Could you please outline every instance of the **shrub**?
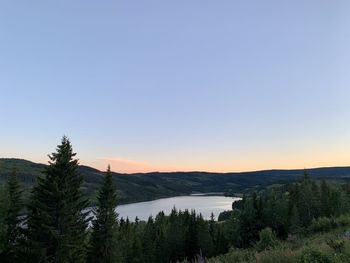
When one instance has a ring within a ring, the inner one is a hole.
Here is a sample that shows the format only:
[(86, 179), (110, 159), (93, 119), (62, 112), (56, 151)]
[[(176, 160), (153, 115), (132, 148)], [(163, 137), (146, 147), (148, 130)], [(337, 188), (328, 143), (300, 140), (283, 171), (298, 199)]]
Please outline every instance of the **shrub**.
[(335, 220), (338, 226), (346, 226), (350, 225), (350, 216), (348, 215), (342, 215), (340, 216)]
[(333, 228), (339, 227), (346, 226), (350, 225), (350, 216), (348, 215), (341, 215), (340, 217), (334, 218), (323, 217), (316, 219), (313, 220), (309, 228), (312, 232), (322, 232), (331, 230)]
[(313, 232), (317, 232), (328, 231), (336, 226), (336, 223), (334, 219), (332, 218), (324, 217), (320, 217), (322, 218), (314, 219), (312, 222), (310, 226), (310, 230)]
[(332, 248), (335, 252), (340, 253), (344, 250), (345, 246), (345, 241), (342, 239), (340, 239), (336, 240), (331, 238), (326, 240), (327, 245)]
[(321, 251), (311, 248), (306, 248), (299, 257), (297, 262), (300, 263), (332, 263), (331, 259), (325, 254), (324, 255)]
[(275, 248), (278, 244), (278, 242), (274, 233), (271, 229), (272, 228), (266, 228), (262, 230), (261, 230), (259, 234), (259, 242), (257, 243), (257, 247), (258, 251), (260, 251)]
[(227, 254), (216, 257), (208, 260), (208, 263), (219, 263), (217, 262), (224, 263), (232, 263), (230, 262), (239, 263), (254, 263), (256, 262), (254, 253), (252, 250), (242, 249), (231, 249)]
[(350, 256), (345, 254), (335, 254), (332, 259), (332, 263), (341, 263), (350, 262)]
[(296, 262), (297, 256), (294, 251), (289, 250), (285, 250), (279, 249), (281, 250), (274, 250), (264, 251), (258, 254), (257, 257), (257, 263), (294, 263)]

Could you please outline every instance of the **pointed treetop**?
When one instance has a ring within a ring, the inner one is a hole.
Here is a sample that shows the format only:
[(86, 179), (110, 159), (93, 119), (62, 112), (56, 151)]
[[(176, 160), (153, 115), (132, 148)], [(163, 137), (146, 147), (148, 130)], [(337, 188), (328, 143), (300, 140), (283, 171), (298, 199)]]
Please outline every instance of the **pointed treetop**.
[(213, 212), (211, 212), (210, 220), (213, 221), (215, 221), (215, 217)]
[[(73, 151), (72, 145), (70, 141), (67, 136), (64, 135), (61, 140), (61, 144), (56, 147), (56, 152), (55, 152), (48, 156), (50, 160), (49, 163), (52, 164), (52, 162), (60, 162), (58, 161), (69, 162), (73, 160), (73, 158), (77, 155)], [(78, 163), (78, 159), (76, 159), (75, 162)]]
[(19, 196), (22, 192), (21, 187), (17, 179), (17, 170), (16, 166), (13, 166), (12, 172), (8, 178), (7, 185), (8, 190), (10, 195), (13, 194), (17, 194), (18, 191)]
[(303, 173), (304, 178), (303, 176), (304, 180), (305, 181), (309, 181), (310, 179), (308, 171), (305, 169), (304, 170), (304, 175)]

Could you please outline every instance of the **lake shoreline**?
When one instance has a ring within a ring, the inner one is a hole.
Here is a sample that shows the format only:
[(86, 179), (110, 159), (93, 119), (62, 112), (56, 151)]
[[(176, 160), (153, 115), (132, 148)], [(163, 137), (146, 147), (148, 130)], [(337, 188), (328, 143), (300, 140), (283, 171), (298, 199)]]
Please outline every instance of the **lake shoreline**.
[[(224, 211), (232, 210), (232, 203), (241, 199), (240, 197), (230, 197), (222, 195), (216, 195), (219, 193), (199, 193), (201, 194), (196, 194), (180, 196), (161, 198), (149, 201), (137, 202), (126, 204), (121, 204), (116, 207), (116, 211), (119, 215), (119, 219), (124, 218), (124, 219), (128, 218), (130, 221), (134, 221), (136, 217), (142, 221), (146, 221), (150, 216), (155, 217), (160, 212), (164, 212), (165, 215), (169, 215), (174, 207), (178, 210), (184, 211), (187, 210), (195, 210), (197, 214), (201, 214), (204, 219), (209, 219), (212, 212), (217, 220), (220, 213)], [(89, 208), (93, 210), (93, 207)]]

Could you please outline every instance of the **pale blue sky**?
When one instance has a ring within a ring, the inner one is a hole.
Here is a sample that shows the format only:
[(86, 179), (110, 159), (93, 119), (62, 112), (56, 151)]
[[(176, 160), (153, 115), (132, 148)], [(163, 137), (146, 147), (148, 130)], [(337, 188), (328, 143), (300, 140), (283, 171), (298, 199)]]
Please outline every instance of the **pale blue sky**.
[(0, 157), (18, 157), (46, 163), (46, 154), (52, 152), (63, 134), (70, 137), (82, 163), (102, 168), (111, 163), (114, 171), (182, 170), (234, 171), (273, 168), (285, 168), (339, 165), (350, 165), (350, 1), (297, 0), (281, 1), (190, 0), (80, 1), (9, 1), (0, 2), (0, 106), (1, 122)]

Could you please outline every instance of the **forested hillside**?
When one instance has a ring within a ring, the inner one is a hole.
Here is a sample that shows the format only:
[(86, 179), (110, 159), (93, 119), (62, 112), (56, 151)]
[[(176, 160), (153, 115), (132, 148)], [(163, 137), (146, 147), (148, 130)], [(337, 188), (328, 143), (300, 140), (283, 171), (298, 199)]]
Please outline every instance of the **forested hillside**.
[[(165, 173), (161, 172), (130, 174), (112, 173), (113, 178), (118, 186), (119, 203), (127, 203), (139, 201), (151, 200), (159, 198), (195, 193), (218, 192), (233, 195), (239, 193), (262, 189), (268, 186), (278, 184), (283, 184), (295, 181), (302, 177), (304, 170), (269, 170), (252, 172), (232, 173), (183, 172), (173, 172)], [(46, 165), (19, 159), (0, 159), (0, 183), (4, 183), (6, 179), (14, 167), (16, 167), (18, 179), (27, 191), (34, 185), (38, 176), (42, 176), (42, 172)], [(94, 201), (98, 190), (101, 184), (104, 173), (96, 169), (85, 166), (80, 166), (79, 169), (84, 177), (84, 182), (82, 188), (85, 195)], [(308, 172), (311, 178), (332, 180), (339, 181), (346, 181), (350, 180), (350, 167), (334, 167), (330, 168), (323, 168), (309, 169)]]
[[(350, 183), (335, 183), (313, 180), (306, 171), (298, 181), (281, 186), (272, 186), (244, 194), (242, 199), (234, 203), (233, 210), (227, 213), (224, 221), (216, 222), (213, 215), (210, 220), (206, 220), (194, 211), (179, 211), (174, 208), (169, 216), (160, 211), (156, 217), (150, 217), (146, 222), (137, 220), (133, 222), (118, 217), (118, 197), (116, 184), (109, 167), (101, 178), (101, 184), (98, 190), (96, 205), (93, 209), (94, 217), (90, 218), (85, 208), (89, 205), (89, 201), (81, 190), (84, 179), (69, 140), (64, 137), (56, 152), (50, 155), (50, 165), (46, 167), (32, 189), (28, 202), (24, 203), (22, 187), (18, 181), (16, 169), (12, 169), (4, 187), (0, 187), (0, 256), (1, 262), (49, 263), (54, 262), (103, 263), (107, 262), (134, 263), (205, 262), (278, 263), (327, 263), (350, 262)], [(25, 208), (26, 212), (24, 217), (20, 214)]]
[[(206, 220), (194, 211), (179, 211), (174, 208), (169, 216), (160, 211), (156, 217), (150, 217), (146, 222), (137, 220), (131, 222), (127, 219), (119, 218), (116, 210), (118, 199), (117, 187), (114, 180), (116, 175), (112, 174), (109, 167), (103, 176), (97, 171), (87, 167), (79, 167), (68, 138), (64, 137), (56, 152), (49, 156), (51, 161), (41, 174), (42, 167), (23, 161), (19, 169), (32, 169), (38, 178), (30, 194), (28, 202), (23, 202), (23, 190), (17, 176), (17, 169), (3, 166), (5, 171), (11, 174), (6, 179), (5, 187), (0, 187), (0, 262), (43, 262), (47, 263), (56, 262), (103, 263), (108, 262), (133, 263), (208, 262), (224, 262), (261, 263), (270, 262), (311, 263), (316, 262), (327, 263), (350, 262), (350, 248), (348, 227), (350, 227), (350, 183), (333, 183), (325, 181), (313, 180), (306, 171), (298, 181), (281, 186), (272, 186), (253, 191), (248, 191), (241, 200), (234, 203), (233, 210), (226, 213), (223, 221)], [(81, 175), (87, 171), (100, 177), (93, 219), (89, 217), (89, 212), (84, 209), (90, 203), (81, 190), (86, 177)], [(25, 217), (19, 216), (26, 209)], [(118, 176), (128, 178), (127, 174)], [(137, 174), (129, 177), (139, 178)]]

